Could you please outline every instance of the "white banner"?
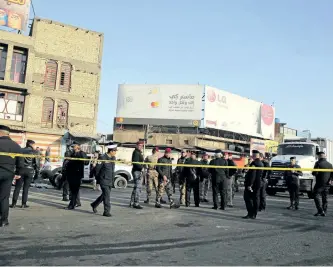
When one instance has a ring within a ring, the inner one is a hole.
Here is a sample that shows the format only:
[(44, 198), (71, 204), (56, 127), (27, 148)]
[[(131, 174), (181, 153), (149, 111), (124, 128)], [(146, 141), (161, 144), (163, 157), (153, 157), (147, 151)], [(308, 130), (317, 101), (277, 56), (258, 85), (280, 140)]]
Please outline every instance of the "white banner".
[(273, 140), (275, 131), (275, 111), (274, 107), (258, 102), (221, 90), (207, 86), (205, 88), (205, 98), (204, 125), (205, 127), (223, 130)]

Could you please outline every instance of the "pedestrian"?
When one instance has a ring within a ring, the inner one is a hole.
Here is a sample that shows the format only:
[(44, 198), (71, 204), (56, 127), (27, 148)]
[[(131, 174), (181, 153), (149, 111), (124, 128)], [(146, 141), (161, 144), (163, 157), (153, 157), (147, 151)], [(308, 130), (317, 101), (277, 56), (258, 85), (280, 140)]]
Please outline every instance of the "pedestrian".
[(142, 150), (143, 150), (143, 142), (138, 141), (140, 142), (137, 142), (135, 150), (133, 151), (132, 158), (132, 166), (133, 164), (132, 172), (134, 183), (134, 187), (132, 192), (130, 204), (129, 206), (138, 209), (142, 209), (142, 207), (140, 204), (140, 198), (142, 183), (143, 176), (144, 162), (144, 158)]
[[(268, 170), (263, 170), (262, 173), (260, 189), (259, 198), (259, 211), (265, 211), (266, 207), (266, 194), (267, 182), (267, 178)], [(260, 154), (260, 159), (263, 164), (264, 167), (268, 168), (269, 166), (268, 160), (264, 159), (264, 156), (261, 152)]]
[(99, 151), (95, 151), (90, 162), (90, 164), (89, 169), (90, 167), (89, 178), (92, 179), (93, 177), (93, 190), (101, 191), (100, 185), (96, 178), (96, 171), (97, 161), (98, 159), (101, 155)]
[[(287, 209), (293, 209), (298, 210), (299, 206), (299, 176), (302, 176), (302, 172), (298, 170), (293, 170), (291, 171), (289, 170), (284, 172), (284, 178), (286, 182), (286, 184), (288, 188), (290, 199), (290, 206), (287, 207)], [(289, 168), (294, 169), (298, 169), (301, 167), (300, 166), (296, 164), (296, 157), (290, 157), (290, 164), (286, 167)]]
[[(69, 159), (66, 159), (70, 157), (72, 152), (69, 150), (67, 150), (64, 155), (65, 159), (63, 161), (62, 170), (61, 175), (62, 173), (61, 180), (60, 178), (58, 189), (60, 190), (62, 187), (63, 191), (62, 197), (63, 195), (62, 201), (66, 201), (68, 202), (70, 198), (69, 199), (69, 195), (71, 198), (71, 194), (69, 189), (68, 178), (67, 180), (68, 174), (68, 170), (67, 166), (69, 161)], [(79, 204), (79, 201), (78, 202)]]
[(200, 201), (200, 194), (199, 190), (200, 184), (200, 167), (199, 169), (200, 162), (196, 159), (196, 154), (193, 150), (191, 153), (191, 157), (187, 160), (186, 159), (185, 165), (198, 165), (198, 167), (190, 166), (192, 167), (187, 167), (185, 166), (183, 170), (183, 176), (185, 177), (186, 187), (186, 198), (185, 196), (186, 201), (185, 203), (186, 207), (190, 207), (190, 201), (192, 189), (193, 189), (193, 191), (195, 207), (199, 207)]
[[(327, 201), (329, 186), (330, 188), (330, 182), (333, 177), (333, 172), (322, 172), (314, 171), (313, 170), (312, 175), (316, 177), (316, 182), (314, 188), (314, 199), (317, 210), (317, 213), (313, 216), (326, 216), (327, 210), (328, 201)], [(331, 163), (326, 160), (326, 156), (324, 152), (319, 152), (318, 154), (317, 152), (318, 157), (318, 161), (315, 164), (314, 169), (332, 169), (333, 167)]]
[(158, 162), (159, 156), (159, 149), (160, 148), (156, 147), (152, 149), (152, 155), (148, 156), (145, 161), (147, 163), (147, 184), (146, 182), (147, 199), (143, 202), (148, 204), (150, 200), (150, 199), (153, 187), (156, 193), (155, 202), (157, 201), (159, 183), (158, 182), (158, 173), (156, 169), (156, 165), (154, 165)]
[(177, 160), (177, 167), (175, 168), (175, 172), (178, 178), (179, 183), (180, 197), (180, 204), (184, 205), (185, 203), (186, 186), (185, 181), (185, 177), (183, 177), (183, 171), (184, 167), (182, 166), (178, 166), (179, 165), (183, 165), (187, 159), (187, 151), (182, 149), (180, 158)]
[(211, 208), (216, 210), (218, 207), (218, 195), (219, 193), (221, 199), (220, 204), (220, 208), (221, 210), (225, 210), (227, 202), (227, 185), (228, 169), (226, 168), (222, 168), (228, 166), (227, 161), (223, 158), (222, 157), (222, 151), (220, 150), (216, 150), (215, 153), (215, 159), (211, 160), (210, 163), (211, 166), (216, 166), (218, 167), (214, 168), (213, 167), (209, 169), (211, 173), (212, 181), (213, 200), (214, 206)]
[(107, 148), (107, 153), (103, 154), (104, 155), (99, 156), (98, 160), (102, 160), (96, 165), (96, 170), (95, 174), (99, 183), (101, 187), (102, 193), (91, 205), (94, 213), (97, 213), (97, 208), (99, 204), (103, 202), (104, 207), (104, 211), (103, 216), (108, 217), (112, 217), (110, 212), (111, 208), (110, 198), (111, 190), (113, 184), (114, 178), (114, 173), (117, 149), (117, 145), (109, 145)]
[(155, 206), (157, 208), (161, 208), (161, 200), (163, 196), (163, 195), (165, 191), (167, 195), (169, 200), (170, 205), (170, 209), (173, 208), (179, 208), (179, 204), (176, 203), (172, 197), (172, 191), (173, 193), (171, 181), (172, 171), (171, 149), (166, 147), (165, 151), (164, 156), (159, 159), (158, 158), (158, 163), (163, 164), (161, 165), (157, 165), (156, 169), (159, 175), (159, 187), (158, 194)]
[(74, 158), (75, 159), (70, 159), (67, 165), (67, 180), (69, 185), (69, 189), (71, 193), (71, 197), (70, 202), (67, 208), (68, 210), (72, 210), (76, 208), (81, 206), (80, 196), (80, 192), (79, 192), (82, 179), (84, 176), (84, 166), (89, 164), (89, 160), (85, 152), (81, 151), (80, 145), (78, 143), (74, 143), (73, 147), (73, 151), (71, 153), (70, 158)]
[[(200, 177), (200, 202), (209, 202), (208, 199), (208, 193), (210, 182), (210, 173), (208, 168), (202, 167), (201, 166)], [(205, 152), (202, 156), (202, 161), (201, 159), (200, 163), (202, 166), (207, 165), (209, 165), (208, 154), (206, 153)]]
[(29, 189), (34, 177), (36, 172), (39, 172), (40, 163), (40, 159), (38, 158), (39, 154), (35, 149), (35, 142), (32, 140), (27, 140), (26, 147), (22, 150), (22, 154), (33, 156), (31, 157), (23, 157), (23, 165), (19, 172), (21, 179), (17, 180), (15, 184), (15, 188), (13, 193), (12, 202), (11, 208), (15, 208), (17, 203), (18, 198), (23, 185), (22, 199), (22, 203), (21, 208), (28, 208), (29, 206), (27, 205)]
[[(228, 181), (227, 179), (228, 184), (227, 197), (228, 201), (227, 202), (227, 206), (231, 208), (233, 207), (234, 191), (235, 177), (237, 170), (236, 168), (229, 168), (228, 171)], [(232, 158), (232, 154), (230, 153), (226, 153), (227, 158), (228, 166), (236, 167), (236, 165)]]
[[(13, 178), (17, 182), (21, 178), (19, 174), (20, 170), (23, 165), (23, 158), (19, 157), (14, 157), (10, 156), (0, 155), (0, 227), (4, 227), (9, 225), (8, 216), (9, 218), (9, 200)], [(20, 146), (9, 137), (10, 129), (9, 127), (0, 124), (0, 153), (12, 153), (21, 154), (22, 150)]]
[[(39, 162), (40, 164), (41, 165), (41, 159), (42, 154), (40, 148), (38, 147), (36, 147), (36, 150), (39, 156)], [(35, 182), (39, 177), (39, 172), (35, 172), (34, 179), (33, 177), (33, 182)], [(42, 166), (40, 166), (39, 165), (39, 170), (40, 168)]]
[[(249, 169), (246, 174), (245, 179), (244, 186), (245, 184), (244, 195), (244, 199), (246, 206), (247, 211), (247, 215), (242, 218), (246, 219), (256, 219), (257, 214), (259, 207), (259, 197), (261, 181), (262, 174), (262, 170), (258, 169)], [(255, 150), (252, 151), (253, 160), (251, 164), (250, 163), (250, 167), (254, 167), (261, 168), (263, 167), (263, 163), (260, 160), (260, 155), (259, 151)]]

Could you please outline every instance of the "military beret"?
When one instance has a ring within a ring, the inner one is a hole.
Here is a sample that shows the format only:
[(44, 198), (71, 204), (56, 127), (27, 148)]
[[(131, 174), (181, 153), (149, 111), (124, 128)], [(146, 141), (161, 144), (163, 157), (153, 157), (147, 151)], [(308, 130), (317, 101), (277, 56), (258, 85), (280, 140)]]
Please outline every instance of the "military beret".
[(220, 149), (216, 149), (218, 150), (215, 150), (216, 155), (218, 153), (222, 153), (222, 150)]
[(252, 150), (252, 154), (258, 154), (261, 153), (257, 150)]
[(166, 148), (165, 151), (165, 153), (171, 153), (171, 148)]
[(290, 160), (292, 160), (296, 159), (296, 157), (290, 157)]

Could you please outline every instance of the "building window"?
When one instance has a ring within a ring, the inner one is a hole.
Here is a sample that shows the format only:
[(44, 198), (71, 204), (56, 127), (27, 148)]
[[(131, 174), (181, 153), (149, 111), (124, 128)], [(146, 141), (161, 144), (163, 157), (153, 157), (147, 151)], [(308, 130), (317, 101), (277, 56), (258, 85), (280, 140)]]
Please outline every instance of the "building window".
[(166, 144), (168, 145), (172, 145), (172, 139), (166, 139)]
[(18, 83), (25, 83), (27, 62), (28, 54), (28, 53), (27, 49), (14, 47), (11, 70), (11, 80)]
[(54, 105), (54, 100), (50, 98), (45, 98), (43, 102), (43, 106), (42, 121), (42, 126), (48, 128), (52, 128), (53, 123)]
[(189, 145), (189, 140), (184, 140), (184, 145)]
[(68, 121), (68, 102), (64, 100), (60, 100), (58, 103), (57, 108), (57, 125), (60, 126), (66, 126)]
[(52, 60), (51, 60), (46, 63), (46, 67), (44, 79), (44, 88), (52, 90), (55, 90), (56, 86), (57, 75), (57, 71), (58, 65), (56, 61)]
[(0, 44), (0, 80), (4, 80), (5, 78), (6, 66), (7, 58), (7, 54), (8, 46), (3, 44)]
[(2, 91), (0, 91), (0, 119), (16, 121), (22, 121), (23, 119), (23, 113), (24, 107), (25, 97), (18, 93), (14, 93)]
[(60, 74), (59, 89), (60, 91), (69, 92), (71, 87), (71, 76), (72, 68), (71, 64), (67, 63), (62, 63), (61, 65)]

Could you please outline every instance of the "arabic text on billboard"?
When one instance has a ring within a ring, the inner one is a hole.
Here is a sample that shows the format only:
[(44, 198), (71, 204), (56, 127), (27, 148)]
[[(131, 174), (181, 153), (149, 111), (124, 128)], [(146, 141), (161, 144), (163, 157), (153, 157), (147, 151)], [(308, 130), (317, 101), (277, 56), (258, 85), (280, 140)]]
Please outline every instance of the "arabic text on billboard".
[(228, 92), (207, 86), (205, 88), (205, 110), (204, 123), (205, 127), (223, 130), (273, 140), (274, 139), (275, 115), (275, 111), (274, 107), (239, 96)]
[(5, 26), (14, 29), (25, 31), (29, 20), (30, 6), (30, 0), (0, 0), (0, 26)]
[(117, 113), (117, 121), (121, 120), (122, 123), (126, 124), (126, 122), (129, 124), (133, 123), (134, 119), (137, 124), (153, 124), (168, 125), (191, 126), (199, 126), (202, 115), (202, 102), (203, 86), (197, 85), (120, 85), (118, 90)]

